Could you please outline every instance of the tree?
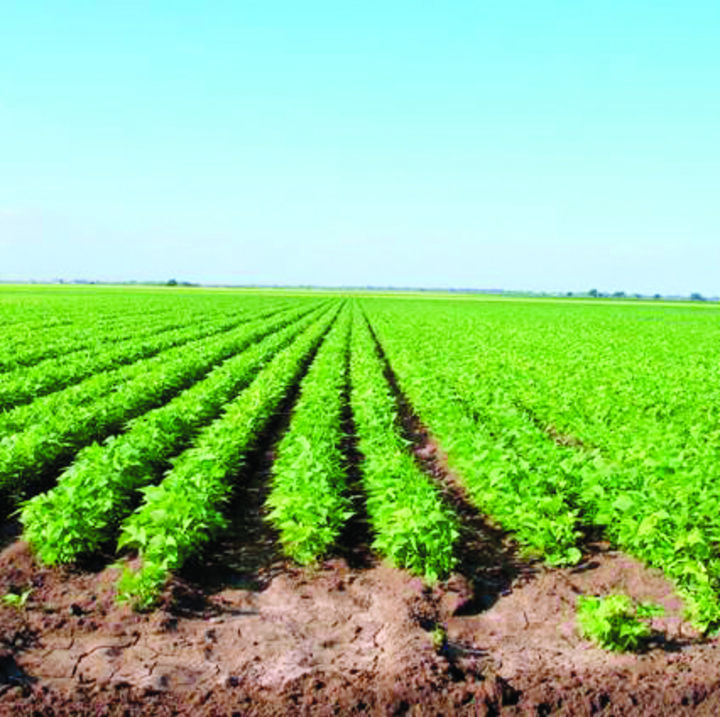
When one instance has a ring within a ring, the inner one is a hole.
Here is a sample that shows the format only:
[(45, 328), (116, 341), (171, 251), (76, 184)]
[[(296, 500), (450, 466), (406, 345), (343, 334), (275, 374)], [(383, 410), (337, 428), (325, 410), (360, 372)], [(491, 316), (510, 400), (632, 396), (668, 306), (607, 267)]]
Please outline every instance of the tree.
[(594, 298), (597, 298), (598, 296), (598, 290), (594, 288), (588, 292), (588, 295)]
[(701, 294), (697, 292), (693, 292), (690, 296), (691, 301), (705, 301), (705, 297)]
[(166, 284), (168, 286), (177, 286), (177, 282), (178, 283), (176, 279), (172, 278), (173, 279), (168, 280)]

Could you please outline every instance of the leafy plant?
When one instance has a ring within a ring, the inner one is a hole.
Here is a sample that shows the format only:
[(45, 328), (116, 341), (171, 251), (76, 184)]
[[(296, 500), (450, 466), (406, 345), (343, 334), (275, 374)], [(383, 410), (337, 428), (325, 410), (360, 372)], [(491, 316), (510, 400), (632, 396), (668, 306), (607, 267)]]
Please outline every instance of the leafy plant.
[(353, 511), (345, 494), (346, 482), (344, 459), (341, 449), (342, 433), (342, 404), (349, 345), (350, 311), (345, 309), (323, 343), (301, 386), (301, 395), (294, 408), (288, 431), (280, 442), (273, 466), (272, 488), (267, 500), (270, 511), (267, 517), (278, 531), (285, 553), (301, 564), (309, 564), (317, 560), (335, 540)]
[(138, 550), (141, 565), (137, 571), (125, 570), (119, 582), (119, 600), (132, 602), (135, 606), (143, 609), (151, 606), (161, 591), (170, 572), (180, 567), (228, 523), (222, 510), (232, 490), (231, 479), (239, 474), (248, 451), (270, 419), (291, 384), (298, 379), (305, 358), (320, 341), (337, 314), (338, 305), (334, 304), (289, 346), (278, 353), (239, 396), (225, 408), (224, 415), (201, 431), (193, 446), (177, 457), (161, 483), (142, 488), (143, 504), (122, 523), (118, 547)]
[(13, 406), (28, 402), (38, 397), (61, 389), (94, 374), (115, 370), (126, 364), (131, 364), (192, 340), (197, 337), (209, 336), (216, 331), (231, 328), (247, 317), (241, 316), (223, 317), (219, 320), (207, 321), (199, 326), (182, 326), (165, 331), (157, 329), (150, 335), (110, 345), (96, 352), (81, 351), (60, 360), (51, 358), (31, 366), (17, 369), (7, 376), (0, 386), (0, 409), (7, 409)]
[(577, 625), (582, 636), (594, 642), (604, 649), (621, 652), (638, 650), (651, 635), (650, 618), (664, 614), (662, 606), (649, 603), (636, 604), (630, 597), (624, 594), (613, 594), (605, 597), (579, 596), (577, 603)]
[(445, 629), (442, 625), (438, 624), (433, 629), (431, 633), (431, 638), (433, 647), (438, 654), (442, 653), (447, 647), (447, 633)]
[[(140, 360), (129, 366), (99, 374), (75, 386), (0, 415), (0, 431), (29, 419), (31, 424), (0, 439), (0, 493), (23, 496), (29, 494), (45, 473), (64, 460), (70, 461), (79, 449), (121, 429), (126, 422), (164, 403), (211, 371), (217, 363), (233, 355), (245, 345), (244, 328), (230, 330), (243, 321), (236, 317), (221, 324), (189, 331), (195, 340), (178, 340), (179, 344), (151, 358)], [(211, 338), (197, 339), (198, 332), (202, 335), (212, 334)]]
[[(373, 302), (371, 315), (380, 340), (401, 387), (422, 419), (447, 451), (449, 466), (456, 471), (475, 506), (513, 534), (528, 555), (541, 557), (551, 565), (576, 564), (583, 556), (578, 546), (578, 512), (569, 502), (568, 482), (572, 480), (574, 467), (571, 456), (559, 453), (548, 438), (514, 406), (506, 392), (499, 389), (494, 377), (476, 368), (478, 353), (472, 328), (452, 319), (460, 312), (456, 307), (449, 310), (446, 317), (437, 305), (428, 314), (427, 324), (414, 316), (425, 316), (426, 312), (412, 313), (396, 302), (386, 309), (381, 302)], [(443, 318), (454, 330), (438, 331)], [(447, 353), (454, 350), (455, 355), (450, 361)]]
[(699, 629), (707, 632), (720, 629), (720, 523), (717, 457), (720, 447), (720, 373), (712, 358), (717, 352), (717, 326), (712, 314), (688, 308), (558, 305), (524, 302), (505, 303), (375, 299), (363, 302), (402, 389), (421, 418), (445, 449), (450, 464), (476, 507), (515, 536), (523, 551), (555, 565), (579, 561), (578, 526), (597, 526), (614, 545), (664, 572), (685, 602), (685, 616)]
[(15, 607), (20, 609), (24, 608), (30, 595), (32, 592), (32, 588), (28, 588), (19, 592), (11, 591), (5, 594), (1, 598), (4, 604)]
[(42, 561), (48, 564), (74, 561), (80, 554), (91, 552), (111, 538), (118, 523), (131, 511), (133, 499), (139, 488), (151, 482), (167, 464), (169, 457), (186, 446), (196, 430), (219, 414), (224, 404), (249, 383), (267, 359), (292, 340), (312, 318), (297, 319), (308, 310), (304, 307), (271, 319), (263, 318), (246, 325), (244, 331), (245, 350), (227, 360), (207, 376), (164, 406), (153, 410), (130, 422), (125, 433), (110, 439), (103, 445), (94, 444), (80, 451), (73, 464), (61, 475), (55, 488), (26, 502), (21, 513), (25, 539), (31, 544)]
[(396, 425), (397, 406), (383, 372), (384, 368), (366, 320), (357, 308), (354, 318), (351, 349), (351, 403), (358, 439), (358, 448), (363, 457), (361, 469), (367, 499), (366, 506), (375, 537), (372, 545), (394, 564), (406, 568), (432, 582), (449, 573), (456, 561), (452, 548), (459, 534), (457, 520), (453, 512), (443, 504), (436, 487), (417, 465)]

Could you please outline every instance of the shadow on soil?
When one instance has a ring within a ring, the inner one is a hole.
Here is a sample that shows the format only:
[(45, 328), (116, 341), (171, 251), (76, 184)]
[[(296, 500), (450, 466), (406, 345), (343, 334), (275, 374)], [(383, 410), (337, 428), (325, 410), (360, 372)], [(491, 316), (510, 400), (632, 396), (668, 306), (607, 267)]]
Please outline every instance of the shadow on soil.
[(345, 367), (345, 379), (342, 400), (343, 409), (342, 416), (342, 427), (344, 438), (342, 448), (346, 463), (347, 492), (354, 514), (347, 522), (336, 543), (334, 554), (345, 559), (351, 568), (361, 569), (370, 567), (375, 561), (372, 551), (372, 536), (366, 507), (360, 467), (363, 458), (358, 449), (357, 435), (350, 402), (350, 351), (347, 352)]
[(0, 551), (2, 550), (19, 538), (22, 532), (22, 527), (16, 516), (7, 518), (3, 521), (0, 521)]

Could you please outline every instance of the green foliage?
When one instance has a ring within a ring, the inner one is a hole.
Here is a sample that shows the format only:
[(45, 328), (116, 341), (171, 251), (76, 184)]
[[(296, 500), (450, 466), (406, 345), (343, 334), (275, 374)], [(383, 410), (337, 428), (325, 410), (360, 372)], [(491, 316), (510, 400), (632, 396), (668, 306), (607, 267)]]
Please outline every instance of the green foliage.
[(206, 377), (162, 407), (152, 410), (129, 423), (124, 434), (108, 439), (104, 445), (93, 444), (80, 452), (71, 466), (62, 474), (54, 490), (36, 496), (24, 504), (21, 515), (24, 531), (23, 536), (32, 546), (41, 560), (48, 564), (74, 561), (80, 554), (92, 552), (112, 538), (116, 526), (129, 512), (138, 489), (152, 481), (167, 464), (169, 457), (185, 447), (197, 429), (219, 414), (224, 404), (248, 383), (270, 357), (289, 342), (312, 319), (312, 315), (294, 324), (308, 309), (304, 307), (273, 318), (260, 319), (245, 326), (241, 353), (228, 359)]
[[(597, 526), (614, 545), (659, 568), (674, 581), (694, 624), (705, 631), (720, 627), (720, 484), (717, 467), (720, 438), (720, 372), (717, 367), (720, 327), (712, 304), (622, 306), (622, 302), (549, 302), (371, 298), (362, 301), (404, 394), (439, 442), (473, 505), (515, 536), (522, 550), (555, 565), (579, 561), (579, 525)], [(4, 291), (0, 314), (0, 492), (7, 503), (30, 496), (63, 469), (56, 489), (28, 503), (22, 514), (26, 535), (44, 561), (68, 561), (110, 539), (142, 493), (165, 472), (185, 476), (178, 453), (203, 445), (212, 456), (207, 465), (194, 453), (192, 469), (224, 486), (241, 463), (217, 448), (224, 439), (237, 448), (245, 440), (225, 424), (228, 438), (211, 441), (204, 430), (281, 346), (249, 337), (250, 321), (276, 326), (285, 317), (320, 305), (316, 297), (290, 299), (280, 293), (188, 292), (163, 288), (129, 290), (24, 288)], [(417, 479), (417, 470), (395, 426), (396, 407), (378, 370), (374, 344), (360, 326), (353, 339), (353, 413), (365, 439), (362, 468), (378, 549), (423, 575), (439, 574), (450, 564), (425, 555), (451, 555), (447, 516)], [(289, 553), (302, 562), (314, 560), (331, 544), (350, 509), (343, 494), (344, 466), (337, 448), (339, 377), (334, 369), (344, 349), (329, 350), (330, 336), (314, 367), (316, 389), (305, 387), (276, 464), (271, 516)], [(158, 547), (147, 569), (124, 578), (128, 593), (152, 595), (185, 553), (168, 539), (169, 563), (165, 565)], [(170, 514), (166, 528), (198, 519), (212, 532), (223, 528), (214, 515), (174, 506), (159, 496), (152, 502)], [(125, 532), (130, 545), (145, 546), (151, 526), (140, 521)], [(206, 493), (189, 482), (187, 490), (222, 508), (224, 491)], [(258, 395), (260, 426), (268, 406)], [(238, 418), (240, 433), (250, 425)]]
[[(83, 350), (76, 351), (59, 357), (51, 357), (30, 366), (17, 368), (5, 376), (5, 380), (0, 385), (0, 408), (7, 410), (14, 406), (33, 401), (47, 394), (59, 392), (66, 387), (78, 384), (88, 377), (93, 377), (76, 388), (94, 391), (95, 396), (100, 396), (101, 386), (110, 391), (119, 378), (126, 379), (132, 375), (133, 367), (123, 367), (154, 356), (162, 352), (233, 329), (250, 318), (244, 311), (239, 313), (212, 315), (201, 322), (188, 323), (187, 317), (178, 318), (169, 324), (151, 325), (151, 332), (144, 331), (128, 340), (111, 342), (105, 341), (99, 345), (91, 344)], [(32, 407), (1, 416), (0, 431), (16, 430), (25, 426), (34, 414)], [(73, 397), (76, 392), (70, 391), (63, 394), (67, 399)]]
[(274, 357), (237, 399), (227, 405), (222, 416), (201, 431), (192, 446), (173, 460), (173, 466), (159, 485), (142, 488), (143, 504), (122, 523), (118, 547), (136, 550), (142, 563), (137, 571), (125, 570), (119, 584), (119, 599), (126, 600), (143, 609), (153, 604), (171, 571), (179, 569), (190, 556), (198, 553), (206, 543), (226, 526), (223, 508), (232, 490), (231, 480), (241, 474), (246, 454), (270, 419), (289, 387), (298, 377), (305, 359), (321, 339), (337, 312), (335, 304), (332, 309), (304, 331), (297, 340)]
[[(513, 533), (527, 555), (542, 557), (550, 565), (576, 564), (583, 556), (578, 547), (578, 512), (571, 504), (568, 486), (574, 479), (577, 461), (570, 451), (561, 452), (513, 403), (510, 397), (485, 375), (469, 368), (477, 361), (469, 326), (457, 325), (446, 339), (458, 343), (463, 353), (452, 362), (438, 346), (442, 340), (436, 330), (407, 320), (408, 315), (401, 307), (388, 316), (379, 312), (375, 303), (372, 308), (378, 334), (401, 387), (422, 419), (447, 451), (449, 464), (460, 476), (472, 502), (496, 522)], [(432, 315), (427, 323), (437, 323)]]
[(301, 564), (308, 564), (317, 560), (336, 539), (346, 521), (353, 513), (348, 499), (343, 492), (346, 487), (344, 459), (341, 451), (342, 431), (342, 402), (349, 345), (350, 311), (345, 309), (320, 349), (302, 384), (300, 397), (295, 407), (289, 428), (278, 447), (273, 469), (273, 486), (266, 503), (270, 509), (267, 517), (278, 531), (285, 553)]
[(720, 449), (720, 374), (714, 361), (720, 341), (720, 328), (713, 310), (689, 306), (679, 307), (499, 302), (397, 301), (379, 299), (364, 302), (404, 392), (448, 454), (448, 459), (476, 506), (514, 535), (527, 552), (542, 556), (550, 563), (572, 563), (581, 556), (576, 544), (578, 524), (599, 526), (611, 542), (647, 563), (661, 568), (685, 600), (687, 617), (702, 631), (720, 627), (720, 524), (717, 456)]
[[(3, 332), (0, 338), (0, 371), (9, 372), (54, 358), (57, 365), (83, 356), (89, 361), (124, 342), (144, 340), (157, 334), (178, 329), (203, 329), (221, 322), (263, 311), (270, 307), (288, 306), (287, 300), (276, 297), (245, 296), (239, 303), (237, 296), (210, 293), (194, 296), (151, 294), (137, 292), (117, 294), (93, 289), (81, 290), (71, 297), (45, 293), (33, 303), (24, 300), (12, 306), (13, 323), (7, 315), (2, 322)], [(8, 295), (5, 287), (1, 306), (8, 306)], [(49, 367), (54, 364), (49, 361), (45, 365)]]
[(22, 610), (26, 604), (28, 599), (32, 592), (32, 588), (28, 588), (19, 592), (11, 591), (3, 595), (1, 599), (4, 604), (15, 607)]
[[(0, 439), (0, 493), (10, 494), (16, 499), (32, 493), (45, 472), (72, 458), (80, 448), (121, 429), (127, 421), (163, 403), (205, 375), (219, 362), (231, 356), (244, 347), (246, 330), (243, 326), (227, 331), (221, 331), (218, 335), (177, 346), (148, 359), (141, 360), (127, 367), (95, 376), (75, 386), (0, 415), (0, 430), (19, 421), (22, 425), (16, 432)], [(231, 325), (240, 323), (236, 317)]]
[(443, 626), (437, 624), (431, 632), (431, 638), (434, 650), (439, 654), (447, 647), (447, 633)]
[(404, 567), (432, 582), (449, 573), (456, 562), (452, 547), (459, 534), (456, 518), (442, 502), (436, 488), (420, 470), (409, 452), (396, 424), (397, 407), (383, 373), (383, 366), (367, 323), (357, 310), (353, 324), (351, 360), (351, 402), (358, 439), (358, 447), (363, 457), (361, 467), (367, 499), (367, 510), (375, 535), (373, 546), (394, 564)]
[(613, 594), (605, 597), (579, 596), (577, 604), (577, 622), (581, 635), (597, 644), (604, 649), (622, 652), (639, 650), (651, 635), (650, 619), (655, 616), (664, 615), (664, 610), (661, 606), (650, 603), (635, 604), (629, 596), (622, 594)]
[(222, 317), (213, 321), (205, 322), (195, 327), (183, 325), (164, 331), (158, 328), (150, 335), (139, 339), (135, 338), (104, 347), (95, 352), (79, 351), (69, 356), (65, 355), (59, 359), (51, 358), (28, 367), (19, 368), (10, 373), (0, 385), (0, 409), (6, 409), (33, 400), (43, 395), (60, 390), (85, 378), (105, 371), (112, 372), (123, 366), (151, 357), (172, 348), (234, 327), (241, 321), (241, 317)]

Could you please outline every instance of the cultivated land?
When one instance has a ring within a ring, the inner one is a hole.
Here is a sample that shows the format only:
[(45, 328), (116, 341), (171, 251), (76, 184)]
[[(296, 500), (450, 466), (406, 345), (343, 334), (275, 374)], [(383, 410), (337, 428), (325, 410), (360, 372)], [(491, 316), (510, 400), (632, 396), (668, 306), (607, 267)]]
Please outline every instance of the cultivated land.
[[(209, 289), (205, 288), (0, 287), (0, 519), (0, 714), (33, 714), (695, 714), (720, 712), (720, 556), (720, 314), (715, 307), (644, 302), (509, 300), (472, 296)], [(638, 653), (608, 653), (579, 636), (574, 615), (579, 597), (618, 594), (664, 607)]]

